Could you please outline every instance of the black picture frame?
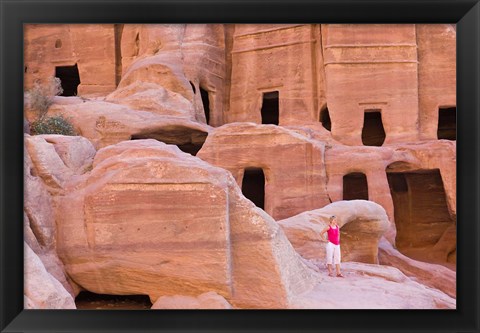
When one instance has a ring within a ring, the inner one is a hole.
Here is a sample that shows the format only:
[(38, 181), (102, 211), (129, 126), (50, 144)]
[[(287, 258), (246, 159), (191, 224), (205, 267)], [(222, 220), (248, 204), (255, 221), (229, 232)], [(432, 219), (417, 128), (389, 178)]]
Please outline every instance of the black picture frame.
[[(1, 332), (156, 332), (234, 331), (239, 332), (422, 332), (479, 332), (479, 327), (479, 199), (479, 133), (480, 10), (479, 0), (387, 0), (383, 1), (345, 0), (260, 0), (255, 2), (238, 0), (118, 0), (82, 1), (36, 0), (0, 0), (1, 47), (0, 62), (1, 83), (0, 141), (1, 228), (0, 323)], [(275, 23), (457, 23), (457, 29), (457, 218), (458, 222), (457, 269), (457, 310), (354, 310), (285, 310), (191, 311), (169, 310), (161, 311), (23, 310), (23, 62), (23, 24), (30, 23)]]

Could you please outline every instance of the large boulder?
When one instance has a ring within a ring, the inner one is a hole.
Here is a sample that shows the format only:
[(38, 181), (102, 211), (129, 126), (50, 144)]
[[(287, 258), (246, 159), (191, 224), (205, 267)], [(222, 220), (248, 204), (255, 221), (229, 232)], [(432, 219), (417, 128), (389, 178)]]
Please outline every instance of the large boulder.
[(244, 198), (230, 173), (210, 165), (191, 155), (183, 153), (177, 148), (150, 139), (125, 142), (99, 150), (95, 158), (92, 171), (84, 176), (83, 181), (73, 182), (65, 196), (57, 197), (58, 252), (71, 278), (84, 289), (101, 294), (137, 294), (149, 295), (153, 304), (159, 297), (176, 295), (195, 296), (210, 291), (216, 291), (235, 307), (248, 308), (285, 308), (295, 295), (311, 287), (313, 274), (293, 248), (276, 222), (263, 211)]

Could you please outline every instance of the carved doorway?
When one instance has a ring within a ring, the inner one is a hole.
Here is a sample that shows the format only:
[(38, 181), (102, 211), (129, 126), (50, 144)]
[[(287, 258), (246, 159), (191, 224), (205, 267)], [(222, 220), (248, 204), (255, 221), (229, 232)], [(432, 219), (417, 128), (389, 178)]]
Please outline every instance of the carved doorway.
[(63, 92), (60, 96), (77, 96), (77, 88), (80, 83), (80, 79), (77, 64), (73, 66), (60, 66), (55, 68), (55, 76), (61, 80), (61, 84)]
[(262, 106), (261, 110), (262, 124), (270, 124), (279, 125), (279, 91), (274, 91), (272, 92), (267, 92), (263, 93), (263, 99)]
[(356, 173), (350, 173), (343, 176), (343, 200), (368, 200), (368, 185), (366, 176), (362, 173), (354, 172)]
[(448, 107), (446, 108), (439, 108), (438, 125), (437, 135), (438, 139), (456, 140), (456, 107)]
[(265, 176), (262, 168), (245, 168), (244, 173), (242, 184), (242, 192), (246, 198), (250, 200), (258, 207), (265, 210)]
[(362, 131), (362, 139), (363, 145), (368, 146), (382, 146), (385, 140), (386, 136), (382, 120), (381, 110), (377, 109), (373, 109), (369, 110), (365, 110), (364, 115), (364, 121)]
[(394, 206), (394, 218), (397, 231), (396, 240), (396, 248), (405, 255), (417, 260), (441, 264), (450, 268), (454, 269), (456, 260), (456, 229), (454, 217), (450, 216), (447, 204), (445, 191), (440, 171), (437, 169), (414, 172), (387, 172), (387, 177)]

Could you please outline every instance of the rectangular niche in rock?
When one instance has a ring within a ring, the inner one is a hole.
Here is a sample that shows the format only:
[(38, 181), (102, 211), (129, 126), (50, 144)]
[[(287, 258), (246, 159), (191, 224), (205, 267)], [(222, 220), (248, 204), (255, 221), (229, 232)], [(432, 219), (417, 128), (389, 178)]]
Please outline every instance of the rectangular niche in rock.
[(456, 107), (449, 107), (445, 108), (439, 108), (438, 122), (438, 126), (437, 135), (438, 139), (456, 140)]
[(59, 66), (55, 68), (55, 76), (61, 80), (61, 84), (63, 91), (62, 96), (77, 96), (77, 88), (80, 83), (79, 73), (77, 63), (73, 66)]
[(364, 117), (364, 122), (362, 132), (362, 141), (365, 146), (382, 146), (385, 140), (386, 136), (382, 120), (381, 110), (377, 109), (373, 109), (371, 110), (365, 110)]
[(265, 197), (265, 178), (263, 170), (260, 168), (248, 168), (244, 170), (244, 174), (242, 184), (242, 192), (244, 196), (253, 202), (258, 208), (264, 209)]
[(279, 91), (274, 91), (272, 92), (267, 92), (263, 93), (263, 99), (262, 106), (261, 110), (262, 124), (270, 124), (279, 125)]
[(326, 130), (331, 131), (331, 121), (329, 111), (327, 107), (326, 107), (320, 111), (320, 121), (322, 124), (322, 125)]
[(208, 124), (209, 124), (210, 118), (210, 107), (209, 96), (209, 92), (201, 87), (200, 88), (201, 97), (205, 114), (206, 122)]
[(354, 172), (356, 173), (349, 173), (343, 177), (343, 200), (368, 200), (368, 185), (366, 176), (362, 173)]

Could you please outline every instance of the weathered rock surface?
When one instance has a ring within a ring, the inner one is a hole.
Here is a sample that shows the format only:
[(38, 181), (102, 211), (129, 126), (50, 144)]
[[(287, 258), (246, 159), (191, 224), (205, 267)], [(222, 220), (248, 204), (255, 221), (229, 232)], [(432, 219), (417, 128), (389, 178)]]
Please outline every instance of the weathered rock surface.
[(379, 243), (379, 264), (393, 266), (400, 270), (406, 275), (413, 278), (418, 282), (431, 287), (442, 291), (451, 297), (456, 298), (456, 272), (449, 269), (443, 266), (428, 263), (414, 260), (402, 254), (394, 248), (389, 242), (382, 238)]
[(153, 302), (162, 296), (180, 295), (195, 296), (208, 291), (216, 291), (235, 307), (258, 308), (287, 308), (291, 298), (311, 287), (312, 274), (292, 247), (278, 225), (266, 214), (243, 197), (230, 174), (222, 169), (213, 167), (197, 158), (181, 152), (177, 148), (152, 140), (137, 140), (102, 148), (96, 155), (92, 171), (84, 176), (83, 180), (73, 183), (65, 196), (57, 198), (58, 252), (70, 277), (83, 288), (96, 293), (149, 295)]
[(125, 105), (132, 109), (152, 112), (157, 114), (175, 116), (193, 120), (195, 119), (195, 110), (193, 104), (193, 91), (188, 81), (183, 74), (181, 60), (179, 54), (170, 58), (163, 54), (156, 56), (152, 56), (137, 60), (124, 75), (116, 91), (107, 96), (106, 101), (112, 102)]
[(25, 135), (25, 146), (34, 168), (29, 168), (34, 174), (36, 176), (40, 177), (47, 189), (51, 194), (61, 192), (65, 186), (65, 184), (74, 174), (72, 170), (66, 166), (58, 154), (53, 144), (48, 143), (45, 139), (40, 136), (33, 136)]
[(380, 239), (389, 226), (388, 218), (383, 208), (375, 203), (363, 200), (354, 200), (335, 202), (320, 209), (302, 213), (287, 219), (277, 221), (298, 253), (307, 259), (316, 259), (325, 263), (326, 249), (326, 240), (320, 236), (321, 231), (328, 226), (330, 216), (335, 215), (341, 230), (341, 243), (342, 261), (351, 261), (378, 264), (378, 245)]
[(75, 309), (76, 307), (72, 297), (57, 279), (48, 273), (39, 257), (35, 254), (29, 246), (25, 243), (24, 250), (25, 259), (24, 270), (25, 282), (24, 286), (25, 300), (24, 307), (27, 309)]
[(325, 268), (318, 276), (317, 283), (313, 289), (297, 297), (291, 304), (292, 308), (299, 309), (456, 309), (456, 300), (438, 290), (427, 287), (410, 279), (397, 269), (393, 267), (360, 263), (349, 262), (342, 264), (342, 271), (345, 278), (329, 277)]
[[(52, 140), (59, 143), (59, 151), (66, 161), (70, 161), (71, 168), (66, 167), (55, 149), (55, 145), (47, 142), (43, 136), (32, 137), (26, 134), (25, 139), (26, 144), (24, 163), (24, 240), (40, 259), (47, 272), (59, 282), (73, 296), (78, 290), (75, 285), (71, 282), (66, 274), (62, 263), (58, 257), (56, 250), (56, 231), (54, 199), (51, 195), (56, 195), (62, 192), (64, 183), (76, 172), (75, 162), (83, 166), (94, 151), (92, 147), (85, 138), (75, 137), (51, 136)], [(60, 184), (52, 181), (52, 179), (62, 179), (62, 184), (51, 188), (50, 184)], [(33, 152), (34, 160), (30, 157)]]
[[(416, 24), (416, 38), (418, 47), (417, 51), (420, 65), (418, 69), (419, 109), (419, 129), (420, 139), (425, 140), (435, 140), (439, 138), (439, 124), (442, 131), (443, 126), (441, 121), (439, 122), (440, 115), (439, 108), (450, 107), (456, 107), (456, 32), (455, 25), (445, 24)], [(450, 133), (450, 135), (456, 138), (455, 131), (455, 123), (452, 122), (445, 127)], [(454, 113), (450, 117), (455, 118)]]
[(134, 81), (129, 85), (125, 87), (120, 87), (114, 92), (107, 97), (106, 101), (125, 105), (132, 109), (137, 110), (148, 111), (155, 114), (173, 116), (191, 120), (195, 120), (194, 108), (192, 102), (180, 94), (166, 89), (159, 84), (144, 82), (140, 81)]
[(225, 298), (215, 292), (208, 292), (202, 294), (197, 297), (174, 295), (176, 296), (163, 296), (159, 298), (151, 308), (152, 309), (232, 309), (232, 307), (225, 299)]
[(38, 135), (37, 137), (43, 138), (47, 142), (53, 145), (56, 152), (66, 166), (76, 174), (83, 174), (91, 165), (96, 152), (95, 148), (89, 140), (81, 136), (73, 136), (55, 135)]
[(230, 78), (228, 74), (226, 59), (227, 48), (226, 43), (226, 27), (222, 24), (187, 24), (185, 27), (185, 33), (181, 44), (182, 48), (183, 62), (185, 75), (194, 88), (194, 103), (196, 111), (196, 116), (199, 121), (207, 123), (212, 126), (219, 126), (226, 123), (225, 118), (225, 109), (226, 109), (228, 89), (227, 82)]
[[(38, 244), (47, 247), (51, 247), (54, 245), (55, 235), (55, 222), (53, 216), (54, 215), (52, 199), (44, 183), (38, 175), (37, 165), (34, 165), (30, 156), (29, 151), (25, 148), (24, 169), (24, 219), (31, 228), (32, 233), (36, 236), (33, 237)], [(43, 164), (41, 167), (44, 168)]]

